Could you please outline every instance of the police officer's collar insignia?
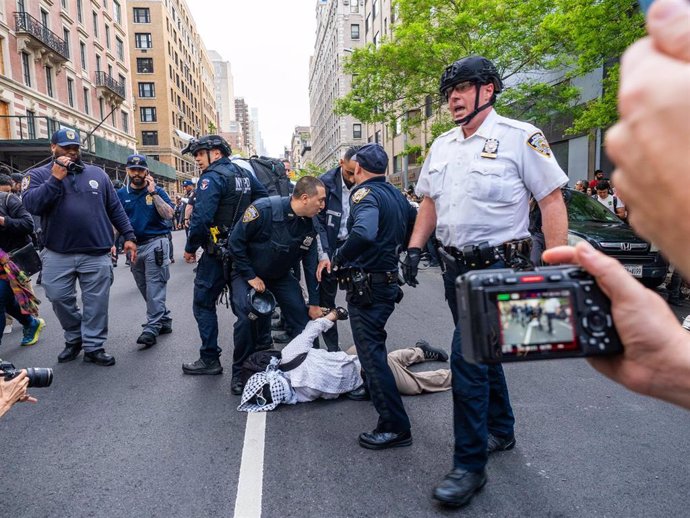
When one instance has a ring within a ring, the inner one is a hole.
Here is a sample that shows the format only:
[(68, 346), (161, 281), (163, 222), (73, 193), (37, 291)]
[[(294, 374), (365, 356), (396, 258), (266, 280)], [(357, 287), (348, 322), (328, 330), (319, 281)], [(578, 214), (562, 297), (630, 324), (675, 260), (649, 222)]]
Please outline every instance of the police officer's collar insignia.
[(259, 217), (259, 213), (257, 209), (256, 209), (254, 205), (250, 205), (245, 211), (243, 217), (242, 222), (245, 223), (251, 222)]
[(26, 175), (22, 180), (21, 185), (21, 189), (22, 191), (26, 191), (28, 188), (30, 184), (30, 176)]
[(542, 132), (537, 132), (531, 135), (527, 141), (527, 144), (536, 151), (545, 156), (550, 157), (552, 156), (552, 152), (546, 139)]
[(205, 190), (208, 188), (209, 184), (209, 180), (207, 179), (202, 179), (200, 183), (200, 188), (201, 190)]
[(486, 158), (495, 159), (497, 156), (497, 152), (499, 145), (499, 140), (491, 138), (486, 141), (483, 149), (481, 153), (481, 157)]
[(352, 196), (352, 202), (354, 203), (358, 203), (362, 201), (370, 192), (370, 188), (364, 188), (357, 190)]

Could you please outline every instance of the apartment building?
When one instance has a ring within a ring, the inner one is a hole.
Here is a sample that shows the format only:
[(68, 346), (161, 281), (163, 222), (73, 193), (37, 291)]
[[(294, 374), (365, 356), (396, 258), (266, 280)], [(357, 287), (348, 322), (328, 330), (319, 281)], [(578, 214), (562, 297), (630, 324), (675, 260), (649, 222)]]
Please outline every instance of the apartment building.
[(214, 87), (214, 69), (192, 16), (184, 0), (130, 0), (127, 4), (133, 95), (136, 103), (135, 122), (136, 137), (140, 151), (174, 168), (178, 182), (196, 175), (193, 158), (189, 155), (183, 156), (180, 152), (189, 138), (219, 132)]
[(352, 49), (362, 45), (364, 41), (363, 29), (365, 4), (364, 0), (342, 0), (326, 2), (318, 0), (316, 6), (317, 26), (314, 53), (310, 59), (309, 86), (312, 150), (312, 160), (318, 167), (328, 168), (336, 164), (348, 147), (365, 143), (362, 123), (351, 116), (340, 116), (335, 114), (333, 109), (335, 100), (347, 94), (351, 87), (351, 77), (343, 71), (343, 59)]
[(219, 132), (232, 132), (231, 125), (236, 120), (235, 113), (234, 90), (234, 82), (230, 62), (225, 60), (219, 53), (213, 50), (209, 50), (208, 53), (214, 68), (214, 92), (219, 118)]
[(293, 169), (298, 170), (302, 169), (306, 164), (312, 161), (311, 152), (311, 128), (308, 126), (295, 126), (291, 140), (291, 146), (287, 157), (290, 161)]
[[(83, 143), (82, 155), (85, 161), (98, 164), (112, 176), (122, 178), (127, 155), (134, 151), (136, 144), (133, 122), (130, 63), (128, 58), (129, 48), (124, 0), (0, 0), (0, 161), (21, 172), (45, 159), (49, 153), (49, 139), (53, 132), (61, 127), (70, 127), (79, 130)], [(171, 175), (171, 170), (155, 164), (155, 173), (164, 178)]]
[(243, 151), (248, 155), (256, 154), (256, 148), (254, 140), (254, 135), (250, 126), (250, 122), (249, 107), (243, 98), (235, 98), (235, 113), (236, 119), (240, 126), (241, 130), (242, 145)]

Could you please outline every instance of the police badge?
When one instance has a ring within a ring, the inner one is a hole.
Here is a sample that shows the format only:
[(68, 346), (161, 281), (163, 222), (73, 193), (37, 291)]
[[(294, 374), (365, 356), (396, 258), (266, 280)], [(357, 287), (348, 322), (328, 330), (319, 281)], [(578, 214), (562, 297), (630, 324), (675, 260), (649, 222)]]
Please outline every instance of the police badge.
[(491, 138), (487, 140), (481, 153), (481, 157), (486, 158), (495, 159), (497, 156), (497, 152), (499, 145), (499, 140)]

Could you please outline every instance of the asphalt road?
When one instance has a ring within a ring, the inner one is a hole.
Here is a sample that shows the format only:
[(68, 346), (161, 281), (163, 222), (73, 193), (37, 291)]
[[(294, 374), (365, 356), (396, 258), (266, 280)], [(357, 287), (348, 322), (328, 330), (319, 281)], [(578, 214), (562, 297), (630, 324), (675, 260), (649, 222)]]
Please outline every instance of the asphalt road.
[[(488, 485), (463, 511), (447, 511), (434, 505), (429, 495), (433, 486), (451, 468), (452, 444), (451, 393), (445, 393), (403, 398), (413, 425), (414, 446), (379, 453), (359, 448), (356, 435), (375, 426), (376, 414), (370, 403), (342, 399), (281, 407), (266, 415), (261, 506), (263, 517), (421, 517), (454, 515), (490, 517), (646, 517), (687, 516), (690, 477), (687, 461), (690, 456), (690, 412), (629, 392), (599, 375), (580, 359), (506, 365), (506, 371), (516, 418), (517, 447), (490, 459)], [(144, 315), (144, 304), (121, 258), (111, 293), (108, 351), (117, 357), (117, 366), (105, 368), (77, 361), (58, 365), (56, 357), (64, 345), (61, 330), (47, 300), (41, 308), (48, 325), (38, 345), (20, 349), (20, 330), (3, 337), (0, 355), (18, 366), (54, 367), (56, 377), (51, 388), (31, 390), (40, 402), (16, 406), (0, 422), (1, 447), (0, 508), (1, 517), (191, 517), (234, 516), (247, 415), (235, 410), (240, 399), (230, 394), (230, 376), (184, 377), (180, 364), (198, 358), (198, 336), (191, 310), (192, 270), (180, 260), (182, 234), (175, 234), (177, 263), (173, 265), (168, 297), (174, 320), (174, 332), (149, 351), (138, 352), (135, 344)], [(389, 348), (405, 347), (421, 337), (449, 351), (452, 329), (437, 270), (420, 272), (421, 286), (406, 289), (406, 295), (388, 323)], [(219, 309), (226, 367), (230, 367), (232, 313), (224, 307)], [(249, 447), (244, 460), (261, 466), (262, 458)], [(344, 324), (341, 334), (343, 345), (351, 343), (349, 328)], [(676, 310), (679, 317), (690, 312), (690, 304)], [(434, 363), (417, 368), (440, 368), (442, 364)]]

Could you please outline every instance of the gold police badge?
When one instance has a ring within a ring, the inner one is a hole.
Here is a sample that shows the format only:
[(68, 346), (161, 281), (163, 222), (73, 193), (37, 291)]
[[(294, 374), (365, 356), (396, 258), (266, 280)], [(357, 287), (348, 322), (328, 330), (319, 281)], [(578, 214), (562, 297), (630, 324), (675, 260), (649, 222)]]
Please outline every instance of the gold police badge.
[(486, 158), (495, 159), (497, 156), (497, 152), (499, 145), (499, 140), (491, 138), (486, 141), (483, 149), (481, 153), (481, 157)]

